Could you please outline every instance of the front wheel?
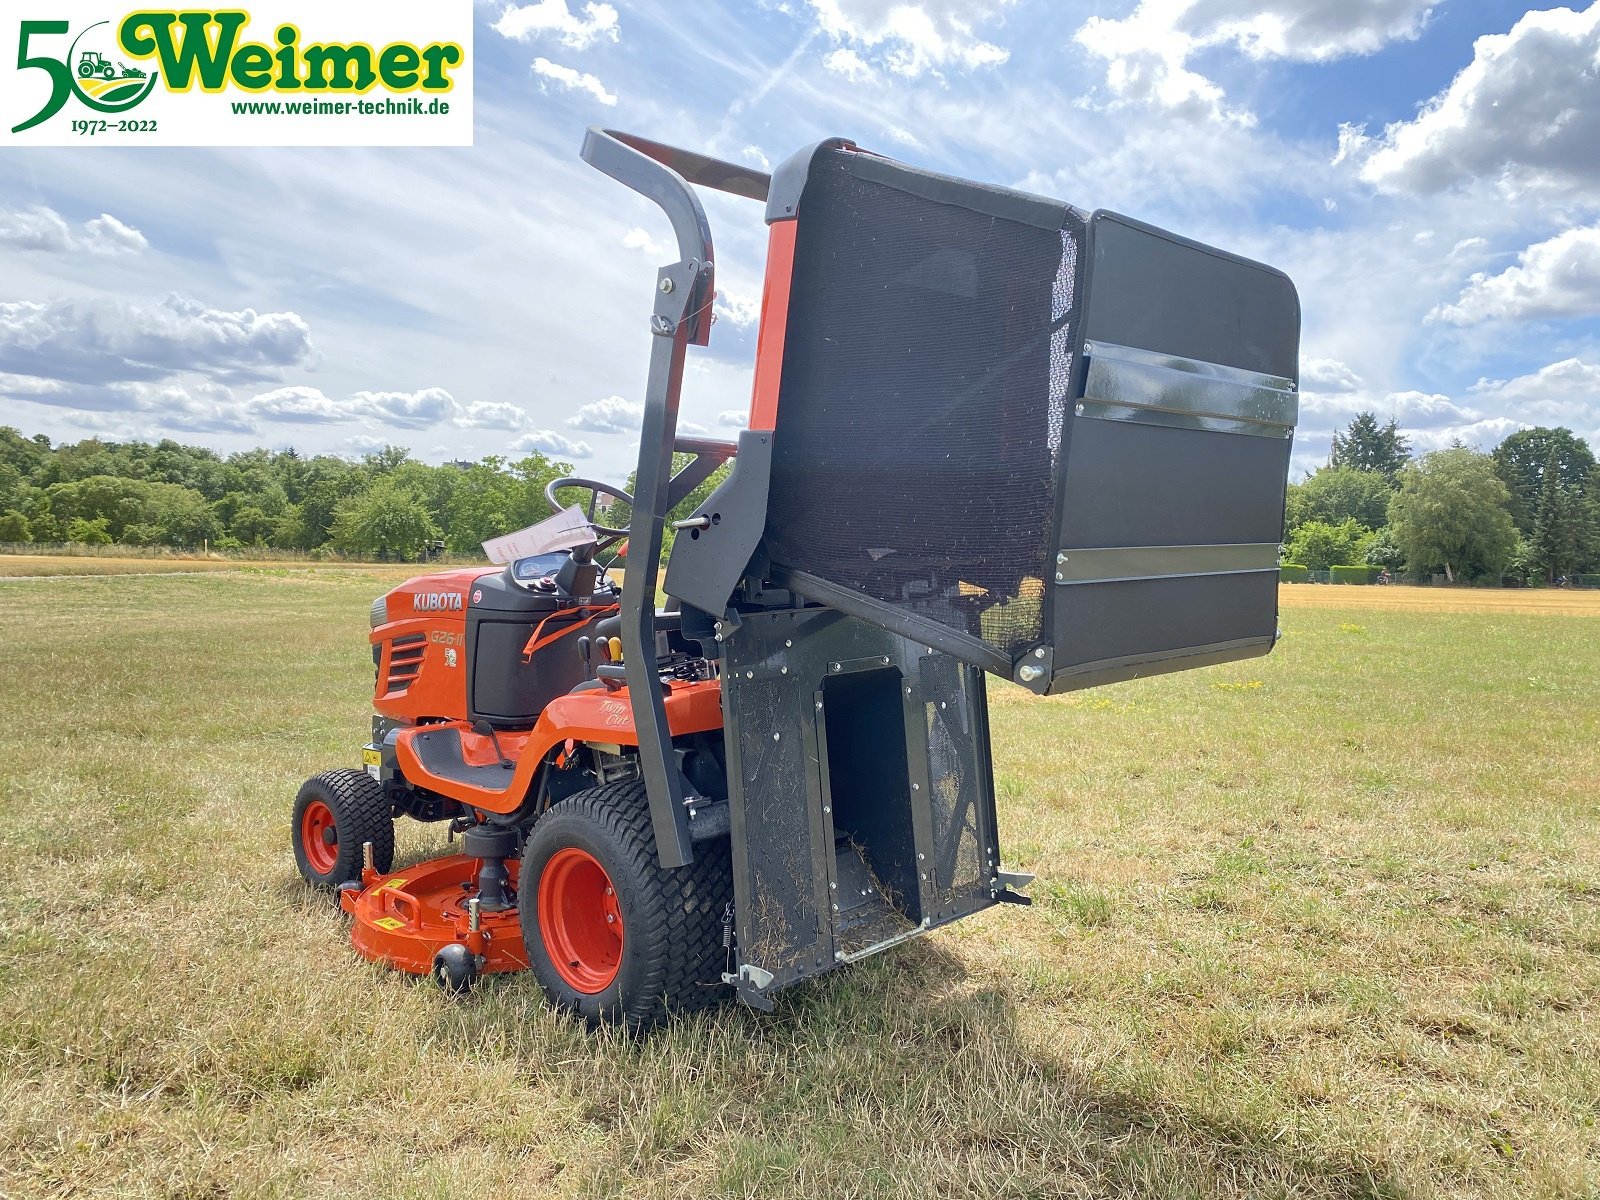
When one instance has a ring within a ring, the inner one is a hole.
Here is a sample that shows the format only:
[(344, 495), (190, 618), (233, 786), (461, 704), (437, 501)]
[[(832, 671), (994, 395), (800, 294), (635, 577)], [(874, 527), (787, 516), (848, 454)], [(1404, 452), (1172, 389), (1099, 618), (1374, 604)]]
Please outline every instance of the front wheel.
[(637, 781), (590, 789), (562, 800), (535, 824), (522, 853), (519, 898), (523, 935), (532, 971), (552, 1003), (581, 1017), (591, 1027), (608, 1022), (644, 1028), (671, 1014), (688, 1013), (715, 1003), (728, 993), (720, 978), (727, 957), (722, 945), (722, 919), (732, 896), (731, 858), (726, 838), (698, 844), (694, 864), (669, 871), (659, 867), (644, 784)]
[(307, 780), (300, 789), (293, 809), (292, 840), (297, 865), (306, 882), (319, 889), (336, 890), (343, 883), (360, 880), (363, 865), (362, 845), (369, 841), (373, 844), (375, 869), (384, 874), (392, 865), (394, 842), (392, 811), (380, 784), (363, 771), (343, 769), (327, 772)]

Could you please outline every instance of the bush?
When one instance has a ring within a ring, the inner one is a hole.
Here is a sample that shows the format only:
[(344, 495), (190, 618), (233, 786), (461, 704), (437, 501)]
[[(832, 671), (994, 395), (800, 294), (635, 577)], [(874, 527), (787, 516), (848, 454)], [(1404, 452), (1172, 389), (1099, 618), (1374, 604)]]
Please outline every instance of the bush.
[(0, 542), (13, 543), (28, 543), (33, 541), (33, 532), (30, 523), (25, 515), (14, 510), (9, 510), (0, 515)]
[(1361, 565), (1334, 565), (1330, 567), (1330, 582), (1336, 584), (1370, 584), (1374, 582), (1381, 568), (1365, 564)]
[(1280, 581), (1288, 583), (1299, 583), (1308, 582), (1309, 576), (1309, 569), (1304, 565), (1292, 563), (1285, 563), (1280, 565)]

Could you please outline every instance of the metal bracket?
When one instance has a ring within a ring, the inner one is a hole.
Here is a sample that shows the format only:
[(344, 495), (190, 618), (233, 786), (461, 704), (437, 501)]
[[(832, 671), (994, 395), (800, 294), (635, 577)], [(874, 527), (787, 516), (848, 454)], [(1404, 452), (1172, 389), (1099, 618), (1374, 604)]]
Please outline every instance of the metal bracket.
[(1031, 650), (1020, 659), (1015, 666), (1013, 676), (1015, 682), (1040, 695), (1047, 694), (1051, 683), (1053, 672), (1053, 646), (1047, 643)]
[(748, 985), (758, 990), (764, 990), (771, 985), (775, 978), (774, 974), (752, 964), (741, 964), (738, 973), (723, 973), (721, 977), (724, 983), (737, 986)]
[(1033, 874), (1021, 872), (997, 871), (991, 882), (991, 894), (996, 902), (1028, 906), (1032, 906), (1033, 899), (1010, 889), (1015, 888), (1024, 888), (1031, 884), (1035, 878)]

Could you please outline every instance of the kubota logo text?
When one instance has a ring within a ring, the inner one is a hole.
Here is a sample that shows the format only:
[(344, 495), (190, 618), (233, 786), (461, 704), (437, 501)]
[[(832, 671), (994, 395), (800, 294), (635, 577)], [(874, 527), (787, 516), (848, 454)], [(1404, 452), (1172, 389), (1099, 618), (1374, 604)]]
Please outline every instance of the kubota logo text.
[(464, 606), (462, 594), (453, 592), (435, 592), (431, 593), (413, 593), (414, 611), (427, 612), (450, 610), (462, 610)]
[[(103, 0), (52, 0), (49, 19), (0, 22), (0, 111), (0, 140), (36, 145), (87, 141), (173, 145), (463, 145), (471, 143), (471, 0), (393, 0), (381, 5), (351, 0), (273, 0), (245, 8), (108, 10)], [(6, 43), (16, 36), (15, 55)]]

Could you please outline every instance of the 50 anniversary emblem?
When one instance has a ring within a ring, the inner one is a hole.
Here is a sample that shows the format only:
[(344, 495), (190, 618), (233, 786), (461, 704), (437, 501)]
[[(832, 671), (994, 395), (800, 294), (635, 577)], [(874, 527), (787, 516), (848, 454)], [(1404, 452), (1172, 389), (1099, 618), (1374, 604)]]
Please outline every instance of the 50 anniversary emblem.
[(49, 19), (0, 20), (0, 142), (59, 145), (92, 139), (120, 144), (201, 145), (471, 145), (471, 0), (416, 0), (375, 5), (355, 0), (273, 0), (245, 9), (157, 9), (109, 11), (103, 0), (68, 0), (52, 4)]

